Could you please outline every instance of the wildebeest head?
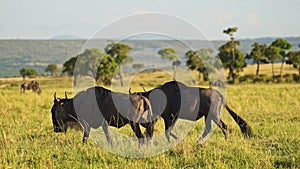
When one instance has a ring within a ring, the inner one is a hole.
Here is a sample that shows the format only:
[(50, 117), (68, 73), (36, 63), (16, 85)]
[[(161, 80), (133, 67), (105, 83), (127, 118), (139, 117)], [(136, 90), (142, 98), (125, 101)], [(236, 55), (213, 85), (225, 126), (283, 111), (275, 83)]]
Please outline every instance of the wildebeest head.
[(65, 104), (68, 99), (67, 100), (67, 96), (65, 99), (57, 98), (56, 97), (56, 93), (54, 93), (54, 103), (51, 109), (52, 116), (52, 120), (54, 131), (55, 132), (66, 132), (67, 128), (67, 113), (65, 109)]

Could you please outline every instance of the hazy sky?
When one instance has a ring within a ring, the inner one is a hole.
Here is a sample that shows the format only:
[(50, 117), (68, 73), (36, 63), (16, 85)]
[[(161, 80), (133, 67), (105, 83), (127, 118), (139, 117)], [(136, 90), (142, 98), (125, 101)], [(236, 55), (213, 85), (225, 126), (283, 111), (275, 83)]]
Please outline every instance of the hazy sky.
[[(132, 0), (85, 0), (46, 0), (0, 0), (0, 39), (47, 39), (61, 35), (69, 35), (83, 38), (87, 38), (91, 36), (100, 28), (117, 19), (130, 15), (145, 12), (160, 12), (180, 17), (191, 23), (201, 30), (208, 39), (228, 39), (221, 31), (228, 27), (237, 26), (239, 29), (236, 35), (239, 38), (274, 37), (300, 36), (300, 0), (294, 0), (215, 0)], [(147, 20), (142, 22), (148, 22)]]

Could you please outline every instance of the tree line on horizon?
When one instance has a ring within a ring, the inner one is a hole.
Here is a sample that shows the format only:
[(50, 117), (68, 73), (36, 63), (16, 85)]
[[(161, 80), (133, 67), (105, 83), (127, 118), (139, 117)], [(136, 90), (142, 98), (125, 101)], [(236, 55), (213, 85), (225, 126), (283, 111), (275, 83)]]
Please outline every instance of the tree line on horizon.
[[(224, 44), (219, 47), (217, 55), (213, 55), (214, 51), (211, 49), (207, 49), (189, 50), (185, 52), (186, 65), (191, 70), (199, 72), (199, 80), (202, 75), (204, 81), (209, 80), (208, 72), (216, 69), (220, 69), (219, 65), (222, 65), (222, 67), (229, 70), (228, 79), (231, 83), (235, 83), (237, 77), (239, 77), (239, 73), (247, 66), (245, 59), (251, 59), (257, 66), (255, 74), (255, 78), (259, 78), (260, 64), (271, 64), (272, 74), (273, 79), (277, 78), (281, 79), (282, 77), (284, 63), (293, 65), (294, 68), (297, 68), (300, 76), (300, 51), (291, 51), (292, 46), (289, 42), (282, 38), (278, 38), (268, 45), (256, 42), (252, 44), (252, 50), (246, 55), (241, 52), (238, 48), (240, 43), (234, 36), (238, 29), (237, 27), (232, 27), (224, 30), (223, 33), (229, 36), (229, 40)], [(123, 85), (123, 76), (122, 67), (126, 64), (133, 62), (133, 58), (127, 54), (133, 49), (130, 45), (122, 43), (116, 43), (111, 41), (104, 49), (103, 53), (97, 48), (86, 49), (83, 53), (71, 58), (64, 63), (62, 73), (72, 76), (75, 72), (76, 75), (89, 75), (93, 77), (98, 84), (110, 85), (115, 72), (118, 72), (114, 78), (120, 79), (120, 84)], [(178, 65), (182, 64), (176, 51), (171, 48), (162, 48), (158, 52), (162, 59), (170, 60), (173, 72), (173, 78), (176, 79), (176, 70)], [(28, 69), (22, 68), (19, 72), (25, 80), (25, 76), (35, 76), (38, 74), (29, 68)], [(58, 69), (56, 64), (49, 64), (45, 70), (45, 72), (50, 72), (53, 77), (57, 74)], [(281, 63), (280, 71), (279, 75), (275, 75), (274, 66), (277, 61)], [(131, 65), (135, 69), (141, 69), (145, 65), (138, 63)], [(221, 63), (216, 61), (216, 57), (220, 58)]]

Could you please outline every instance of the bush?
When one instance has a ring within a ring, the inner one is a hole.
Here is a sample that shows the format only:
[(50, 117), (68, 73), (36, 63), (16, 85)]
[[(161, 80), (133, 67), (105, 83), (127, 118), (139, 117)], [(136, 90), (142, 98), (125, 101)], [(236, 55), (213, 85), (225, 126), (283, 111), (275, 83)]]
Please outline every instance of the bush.
[(296, 74), (293, 74), (293, 78), (295, 82), (300, 82), (300, 76)]
[(291, 83), (295, 81), (294, 79), (294, 75), (292, 74), (286, 74), (282, 77), (284, 78), (284, 82)]
[(251, 74), (247, 75), (245, 75), (239, 78), (239, 82), (242, 83), (252, 83), (254, 81), (255, 75)]
[[(279, 75), (272, 77), (273, 76), (262, 75), (256, 76), (253, 74), (249, 74), (242, 76), (238, 79), (240, 83), (289, 83), (300, 82), (300, 76), (296, 74), (286, 74), (281, 77)], [(229, 82), (228, 82), (229, 84), (231, 83)]]
[(19, 86), (18, 83), (14, 82), (10, 84), (10, 87), (14, 87)]
[(266, 82), (267, 77), (265, 76), (267, 75), (259, 75), (259, 76), (254, 78), (253, 81), (253, 83), (261, 83)]

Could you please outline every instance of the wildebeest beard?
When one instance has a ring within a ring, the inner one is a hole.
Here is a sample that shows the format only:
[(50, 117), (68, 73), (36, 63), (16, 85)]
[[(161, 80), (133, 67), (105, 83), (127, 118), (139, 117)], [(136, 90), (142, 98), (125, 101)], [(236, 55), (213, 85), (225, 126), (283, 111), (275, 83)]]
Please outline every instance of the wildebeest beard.
[(75, 112), (74, 113), (73, 99), (69, 99), (65, 98), (66, 99), (59, 98), (55, 98), (54, 101), (54, 103), (51, 110), (52, 116), (52, 121), (54, 129), (54, 132), (66, 132), (68, 128), (69, 123), (72, 122), (78, 122), (78, 119)]

